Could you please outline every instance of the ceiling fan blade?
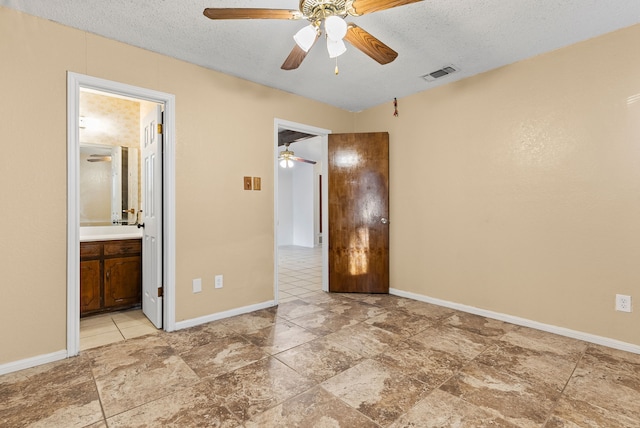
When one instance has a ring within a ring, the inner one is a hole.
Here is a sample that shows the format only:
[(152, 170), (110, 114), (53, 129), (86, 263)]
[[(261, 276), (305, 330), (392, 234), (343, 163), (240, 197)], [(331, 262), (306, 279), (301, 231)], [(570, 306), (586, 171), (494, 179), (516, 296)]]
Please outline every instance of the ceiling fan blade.
[(345, 39), (352, 45), (376, 61), (381, 64), (386, 64), (392, 62), (399, 54), (366, 31), (352, 23), (348, 23), (348, 30)]
[(298, 19), (302, 18), (302, 14), (296, 10), (267, 9), (263, 8), (206, 8), (203, 12), (204, 15), (209, 18), (214, 20), (225, 19)]
[[(290, 70), (297, 69), (300, 65), (306, 56), (308, 52), (306, 52), (296, 44), (295, 44), (293, 49), (285, 60), (280, 69), (286, 70)], [(318, 33), (309, 51), (312, 49), (318, 39), (319, 35)]]
[(318, 162), (311, 160), (306, 159), (298, 157), (293, 156), (295, 157), (290, 157), (291, 160), (308, 163), (311, 164), (315, 164)]
[(358, 16), (370, 13), (406, 5), (417, 2), (423, 0), (354, 0), (353, 5), (353, 10), (355, 13), (350, 13), (351, 15)]
[(308, 54), (296, 44), (295, 44), (293, 49), (285, 60), (280, 69), (286, 70), (290, 70), (297, 69), (300, 65), (306, 56)]

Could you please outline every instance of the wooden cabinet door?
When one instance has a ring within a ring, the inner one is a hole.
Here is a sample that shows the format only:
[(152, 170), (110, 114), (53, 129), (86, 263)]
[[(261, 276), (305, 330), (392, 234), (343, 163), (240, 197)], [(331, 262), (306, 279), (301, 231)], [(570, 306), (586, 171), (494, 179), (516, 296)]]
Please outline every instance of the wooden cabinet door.
[(102, 306), (101, 301), (101, 275), (100, 268), (101, 264), (100, 260), (90, 260), (80, 262), (80, 307), (81, 314), (83, 314), (94, 311), (100, 310)]
[(108, 259), (104, 259), (104, 303), (105, 307), (112, 307), (129, 306), (139, 303), (141, 299), (141, 261), (138, 255), (133, 257), (127, 257)]

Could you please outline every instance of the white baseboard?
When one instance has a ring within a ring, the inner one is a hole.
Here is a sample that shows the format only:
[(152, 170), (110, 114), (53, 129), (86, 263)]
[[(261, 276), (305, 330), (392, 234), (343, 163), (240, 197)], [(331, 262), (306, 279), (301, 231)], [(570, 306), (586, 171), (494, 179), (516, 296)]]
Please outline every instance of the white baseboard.
[(2, 375), (29, 368), (52, 362), (65, 359), (68, 355), (66, 350), (62, 350), (56, 352), (37, 356), (0, 365), (0, 375)]
[[(394, 295), (441, 306), (498, 320), (547, 332), (633, 353), (640, 354), (640, 346), (618, 340), (569, 329), (514, 316), (491, 311), (401, 290), (390, 287), (389, 293)], [(274, 299), (266, 302), (233, 309), (175, 323), (176, 330), (184, 329), (206, 323), (275, 306)], [(5, 374), (64, 359), (68, 357), (66, 349), (52, 353), (41, 355), (0, 365), (0, 376)]]
[(274, 300), (233, 309), (204, 316), (178, 322), (175, 323), (175, 330), (179, 330), (199, 325), (218, 320), (259, 310), (275, 306), (276, 304)]
[[(275, 300), (265, 302), (238, 308), (201, 317), (183, 321), (175, 323), (175, 329), (178, 330), (222, 319), (271, 307), (276, 305)], [(62, 350), (53, 353), (37, 356), (0, 365), (0, 375), (6, 374), (21, 370), (64, 359), (68, 357), (67, 350)]]
[(556, 326), (514, 316), (491, 311), (457, 303), (430, 297), (423, 295), (392, 288), (390, 288), (389, 293), (398, 296), (446, 307), (464, 312), (470, 313), (514, 324), (548, 332), (608, 347), (633, 353), (640, 354), (640, 346), (622, 341), (578, 331)]

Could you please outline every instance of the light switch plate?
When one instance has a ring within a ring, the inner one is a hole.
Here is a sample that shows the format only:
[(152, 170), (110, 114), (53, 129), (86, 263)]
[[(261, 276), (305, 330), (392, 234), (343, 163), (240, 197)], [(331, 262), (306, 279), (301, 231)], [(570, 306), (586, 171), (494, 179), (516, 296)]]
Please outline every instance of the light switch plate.
[(253, 177), (253, 190), (261, 191), (261, 177)]
[(198, 279), (193, 279), (192, 283), (193, 293), (198, 293), (202, 291), (202, 282), (201, 278), (196, 278)]
[(244, 190), (252, 190), (252, 177), (245, 176), (244, 179)]

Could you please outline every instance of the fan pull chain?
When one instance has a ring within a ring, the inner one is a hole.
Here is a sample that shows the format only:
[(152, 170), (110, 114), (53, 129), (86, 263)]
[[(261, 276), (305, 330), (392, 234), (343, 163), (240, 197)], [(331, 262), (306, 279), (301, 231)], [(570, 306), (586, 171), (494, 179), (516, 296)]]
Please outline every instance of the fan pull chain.
[(335, 72), (335, 75), (338, 75), (339, 74), (338, 63), (338, 57), (336, 57), (336, 64), (334, 72)]

